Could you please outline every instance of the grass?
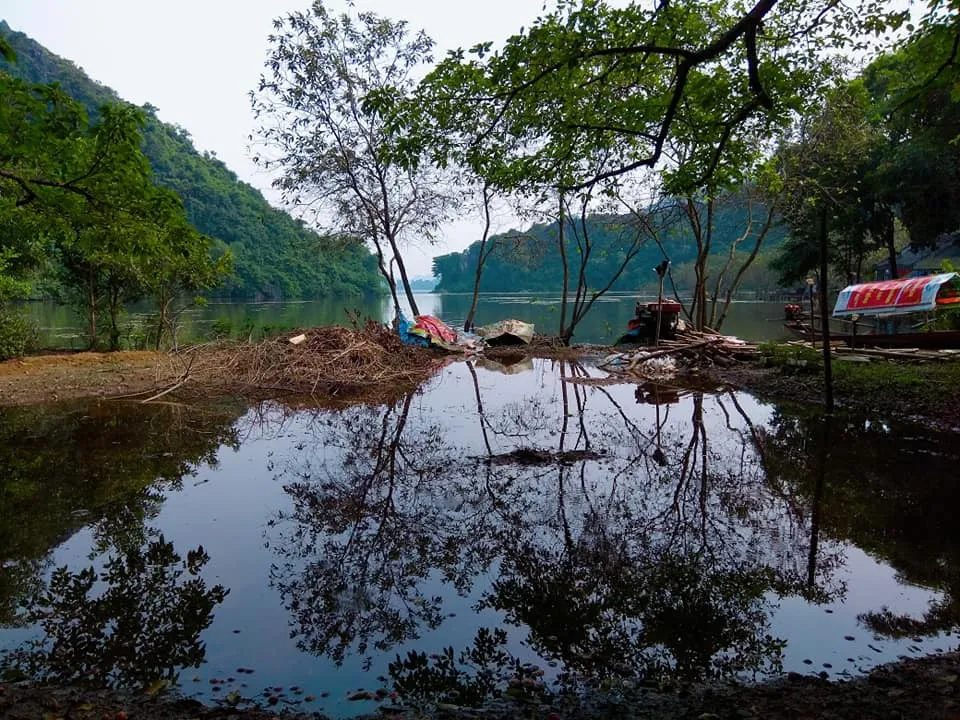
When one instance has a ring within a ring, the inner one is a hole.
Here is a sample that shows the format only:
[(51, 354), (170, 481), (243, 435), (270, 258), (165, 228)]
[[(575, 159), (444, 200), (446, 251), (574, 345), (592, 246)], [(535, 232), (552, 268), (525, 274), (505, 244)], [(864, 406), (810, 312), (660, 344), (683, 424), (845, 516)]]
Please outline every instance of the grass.
[[(840, 395), (861, 400), (867, 403), (893, 397), (906, 402), (942, 402), (951, 396), (960, 398), (960, 361), (928, 362), (904, 362), (893, 360), (873, 359), (869, 363), (838, 360), (835, 354), (832, 365), (835, 392)], [(806, 375), (812, 379), (822, 377), (823, 369), (822, 352), (808, 347), (766, 343), (760, 346), (763, 362), (766, 366), (779, 368), (783, 374)]]

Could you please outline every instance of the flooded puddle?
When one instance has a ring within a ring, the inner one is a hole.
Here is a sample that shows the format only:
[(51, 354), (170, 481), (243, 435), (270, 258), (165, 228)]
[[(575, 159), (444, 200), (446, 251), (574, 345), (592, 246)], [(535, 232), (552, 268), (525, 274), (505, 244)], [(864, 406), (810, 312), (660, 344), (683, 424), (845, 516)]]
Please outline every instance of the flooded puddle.
[(208, 700), (296, 706), (344, 717), (392, 705), (471, 704), (495, 696), (686, 682), (721, 677), (761, 679), (789, 671), (835, 678), (855, 675), (885, 661), (953, 649), (960, 606), (960, 530), (951, 516), (960, 499), (957, 476), (960, 439), (883, 421), (840, 416), (831, 419), (759, 402), (747, 394), (695, 392), (662, 386), (600, 385), (589, 376), (601, 374), (567, 363), (536, 361), (514, 365), (453, 363), (421, 390), (390, 406), (365, 406), (336, 411), (291, 409), (277, 403), (196, 408), (116, 402), (0, 410), (0, 640), (7, 677), (30, 676), (160, 690), (176, 680), (184, 693)]

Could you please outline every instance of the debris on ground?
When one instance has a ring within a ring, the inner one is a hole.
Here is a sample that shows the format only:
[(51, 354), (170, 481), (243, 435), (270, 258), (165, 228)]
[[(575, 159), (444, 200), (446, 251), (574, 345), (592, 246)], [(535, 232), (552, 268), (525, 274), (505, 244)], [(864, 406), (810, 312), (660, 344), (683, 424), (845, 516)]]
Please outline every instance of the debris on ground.
[(371, 321), (361, 328), (333, 326), (309, 329), (255, 343), (236, 343), (198, 346), (171, 354), (168, 361), (182, 369), (176, 380), (147, 400), (156, 399), (169, 392), (180, 390), (190, 395), (232, 392), (243, 394), (273, 393), (277, 392), (315, 397), (347, 399), (357, 401), (382, 399), (385, 394), (400, 394), (416, 387), (430, 377), (441, 366), (436, 355), (426, 348), (405, 345), (397, 334), (385, 326)]
[(758, 347), (733, 336), (727, 336), (711, 331), (697, 331), (690, 329), (684, 329), (677, 332), (675, 338), (660, 341), (657, 346), (646, 346), (626, 352), (619, 352), (608, 356), (598, 364), (600, 368), (612, 373), (633, 375), (651, 379), (670, 379), (683, 370), (693, 367), (697, 368), (714, 366), (727, 367), (740, 361), (757, 359), (760, 354)]
[[(776, 720), (780, 719), (857, 720), (903, 719), (928, 720), (957, 717), (960, 712), (960, 654), (952, 653), (900, 661), (874, 669), (868, 676), (843, 682), (791, 672), (769, 683), (749, 684), (715, 681), (684, 687), (681, 691), (640, 686), (607, 691), (597, 689), (583, 694), (516, 701), (507, 696), (489, 699), (479, 709), (438, 702), (434, 708), (410, 708), (397, 703), (386, 716), (402, 720), (478, 720), (519, 720), (523, 718), (548, 718), (552, 720), (604, 720), (614, 717), (626, 720)], [(279, 713), (258, 707), (205, 706), (195, 700), (172, 694), (150, 694), (0, 682), (0, 720), (21, 720), (50, 717), (118, 720), (128, 717), (143, 720), (262, 720), (317, 718), (316, 714)], [(384, 711), (366, 718), (385, 717)]]

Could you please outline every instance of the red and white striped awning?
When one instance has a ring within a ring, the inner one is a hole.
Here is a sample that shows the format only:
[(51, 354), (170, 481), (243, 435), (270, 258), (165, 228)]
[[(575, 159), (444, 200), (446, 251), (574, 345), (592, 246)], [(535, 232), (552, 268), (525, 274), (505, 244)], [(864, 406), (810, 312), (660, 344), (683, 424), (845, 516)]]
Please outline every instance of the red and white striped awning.
[(956, 272), (901, 279), (867, 283), (849, 286), (840, 292), (833, 313), (833, 317), (848, 317), (855, 314), (862, 315), (892, 315), (933, 310), (940, 306), (960, 303), (960, 275)]

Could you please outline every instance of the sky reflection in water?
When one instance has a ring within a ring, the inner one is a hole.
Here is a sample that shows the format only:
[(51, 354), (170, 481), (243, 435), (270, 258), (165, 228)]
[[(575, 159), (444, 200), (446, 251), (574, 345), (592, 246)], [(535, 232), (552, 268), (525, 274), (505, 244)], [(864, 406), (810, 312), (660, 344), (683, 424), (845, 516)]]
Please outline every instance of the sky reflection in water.
[[(199, 631), (203, 618), (151, 641), (171, 658), (198, 633), (205, 646), (205, 662), (180, 674), (183, 691), (213, 698), (237, 692), (263, 698), (264, 687), (284, 687), (282, 702), (318, 696), (309, 707), (340, 716), (371, 711), (374, 702), (345, 700), (357, 689), (398, 691), (407, 702), (481, 698), (528, 674), (518, 692), (532, 691), (540, 681), (574, 689), (600, 682), (684, 682), (719, 676), (762, 677), (783, 671), (855, 673), (887, 660), (953, 647), (960, 546), (948, 509), (956, 506), (956, 440), (840, 416), (826, 429), (821, 418), (763, 404), (744, 394), (702, 394), (649, 386), (592, 384), (596, 371), (546, 360), (514, 366), (452, 364), (423, 389), (392, 406), (293, 411), (276, 404), (196, 410), (95, 403), (57, 412), (3, 411), (3, 573), (0, 608), (5, 625), (24, 624), (16, 601), (37, 591), (54, 566), (105, 568), (108, 557), (123, 556), (135, 565), (136, 553), (162, 535), (180, 562), (200, 546), (209, 558), (189, 572), (155, 581), (180, 598), (187, 580), (230, 591), (212, 606), (210, 627)], [(15, 647), (30, 631), (0, 631), (0, 646)], [(458, 656), (469, 649), (471, 665), (490, 669), (489, 676), (464, 671)], [(518, 666), (527, 661), (544, 669), (543, 679)]]

